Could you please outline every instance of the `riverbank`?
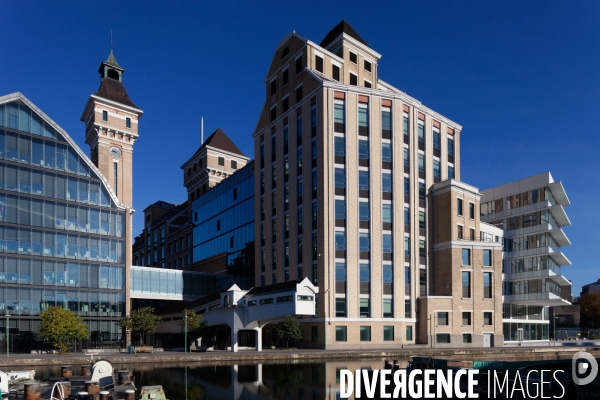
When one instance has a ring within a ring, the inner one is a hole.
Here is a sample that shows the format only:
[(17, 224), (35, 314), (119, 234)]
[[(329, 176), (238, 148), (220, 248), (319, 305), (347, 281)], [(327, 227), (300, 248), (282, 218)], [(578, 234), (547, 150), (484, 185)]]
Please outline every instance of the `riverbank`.
[[(461, 360), (512, 361), (524, 361), (570, 359), (576, 351), (585, 351), (600, 359), (600, 346), (589, 346), (583, 345), (565, 347), (513, 347), (491, 348), (453, 349), (402, 349), (392, 350), (388, 349), (378, 350), (323, 350), (305, 349), (283, 350), (265, 350), (261, 352), (246, 350), (235, 353), (224, 351), (214, 351), (202, 353), (187, 353), (166, 351), (148, 354), (101, 353), (99, 357), (114, 364), (159, 363), (204, 363), (209, 364), (232, 363), (288, 362), (320, 362), (327, 361), (359, 359), (406, 359), (413, 355)], [(18, 367), (50, 365), (79, 365), (91, 363), (99, 358), (95, 355), (90, 361), (91, 356), (81, 353), (60, 354), (12, 354), (8, 357), (0, 355), (0, 367)]]

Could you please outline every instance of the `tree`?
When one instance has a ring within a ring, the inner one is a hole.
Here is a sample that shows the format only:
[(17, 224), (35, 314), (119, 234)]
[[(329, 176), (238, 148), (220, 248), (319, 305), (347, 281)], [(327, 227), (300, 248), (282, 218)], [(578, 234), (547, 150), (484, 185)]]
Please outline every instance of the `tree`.
[(187, 332), (195, 332), (200, 330), (206, 326), (206, 321), (204, 321), (201, 314), (197, 314), (192, 310), (184, 309), (184, 318), (176, 323), (183, 331), (186, 327), (185, 315), (187, 318)]
[(161, 317), (154, 314), (154, 307), (143, 307), (132, 311), (131, 310), (130, 315), (121, 318), (118, 323), (122, 327), (124, 327), (127, 331), (135, 334), (139, 334), (141, 339), (142, 334), (147, 334), (154, 333), (161, 321)]
[(286, 348), (289, 348), (289, 340), (300, 340), (303, 336), (301, 327), (299, 322), (295, 319), (288, 317), (273, 326), (275, 333), (278, 338), (286, 341)]
[(89, 333), (88, 325), (78, 316), (73, 312), (62, 307), (50, 306), (47, 310), (40, 312), (41, 322), (39, 332), (40, 336), (50, 341), (53, 347), (58, 349), (62, 353), (66, 352), (68, 348), (67, 345), (70, 341), (78, 339), (84, 339), (88, 337)]
[(600, 292), (590, 292), (588, 291), (582, 295), (579, 299), (577, 304), (580, 306), (580, 312), (582, 316), (586, 317), (588, 323), (593, 329), (600, 320)]

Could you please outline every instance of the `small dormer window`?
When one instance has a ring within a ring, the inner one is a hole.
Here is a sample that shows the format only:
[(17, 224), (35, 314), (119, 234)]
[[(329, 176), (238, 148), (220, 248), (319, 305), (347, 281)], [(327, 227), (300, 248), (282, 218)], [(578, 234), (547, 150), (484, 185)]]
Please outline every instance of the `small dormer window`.
[(127, 117), (126, 120), (126, 128), (130, 129), (131, 127), (131, 118)]
[(223, 166), (225, 165), (224, 160), (224, 158), (222, 157), (218, 157), (218, 165)]
[(319, 72), (323, 73), (323, 58), (319, 56), (316, 56), (315, 59), (315, 69)]
[(105, 122), (107, 122), (108, 116), (108, 112), (106, 111), (102, 111), (102, 120)]
[(366, 60), (364, 60), (364, 67), (365, 71), (371, 72), (371, 68), (372, 68), (371, 62), (370, 62)]
[(351, 62), (355, 64), (357, 64), (357, 54), (352, 52), (349, 52), (349, 58), (350, 62)]

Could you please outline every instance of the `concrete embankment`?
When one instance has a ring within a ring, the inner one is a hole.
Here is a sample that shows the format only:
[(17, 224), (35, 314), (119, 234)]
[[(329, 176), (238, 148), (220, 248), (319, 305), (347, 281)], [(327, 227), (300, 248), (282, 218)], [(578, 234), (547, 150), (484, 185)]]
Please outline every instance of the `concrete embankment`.
[[(484, 348), (472, 349), (411, 349), (355, 351), (309, 350), (266, 350), (262, 352), (242, 351), (235, 353), (220, 351), (201, 353), (161, 352), (147, 354), (100, 353), (99, 357), (114, 364), (153, 363), (157, 364), (170, 363), (199, 363), (213, 365), (217, 364), (272, 363), (323, 362), (341, 360), (375, 359), (402, 360), (414, 355), (466, 361), (473, 360), (500, 361), (529, 361), (542, 360), (571, 359), (574, 353), (578, 351), (585, 351), (600, 359), (600, 347), (575, 346), (569, 347)], [(0, 367), (6, 367), (18, 368), (29, 366), (83, 364), (89, 363), (90, 356), (80, 353), (71, 353), (62, 355), (50, 354), (16, 354), (9, 357), (0, 356)], [(95, 361), (99, 356), (94, 356)]]

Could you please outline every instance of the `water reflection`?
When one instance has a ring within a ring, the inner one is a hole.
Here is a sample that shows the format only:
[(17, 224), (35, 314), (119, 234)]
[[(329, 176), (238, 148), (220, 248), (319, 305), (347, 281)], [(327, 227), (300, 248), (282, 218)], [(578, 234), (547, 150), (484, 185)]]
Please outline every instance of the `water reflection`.
[[(130, 369), (134, 375), (138, 396), (141, 386), (162, 385), (169, 400), (242, 400), (265, 399), (306, 400), (336, 399), (339, 392), (339, 373), (341, 369), (381, 369), (384, 365), (384, 359), (371, 359), (363, 361), (356, 360), (314, 363), (224, 364), (154, 364), (114, 365), (115, 369)], [(60, 374), (60, 367), (43, 367), (37, 369), (37, 376), (41, 379)], [(399, 360), (400, 368), (406, 367), (408, 360)], [(75, 372), (80, 366), (73, 366)]]

